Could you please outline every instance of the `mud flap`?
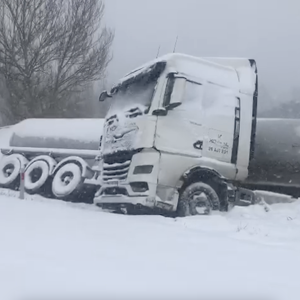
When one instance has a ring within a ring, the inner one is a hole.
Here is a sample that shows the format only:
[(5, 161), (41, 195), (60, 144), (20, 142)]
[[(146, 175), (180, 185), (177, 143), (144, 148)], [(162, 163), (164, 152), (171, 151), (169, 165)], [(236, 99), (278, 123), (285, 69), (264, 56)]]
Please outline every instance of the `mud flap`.
[(246, 206), (258, 204), (262, 206), (267, 213), (270, 210), (269, 205), (265, 202), (263, 198), (258, 195), (254, 192), (250, 190), (242, 188), (237, 188), (236, 191), (236, 196), (235, 205), (240, 206)]
[(259, 200), (254, 192), (250, 190), (242, 188), (238, 188), (236, 189), (235, 198), (235, 205), (240, 206), (247, 206), (251, 205), (256, 204)]

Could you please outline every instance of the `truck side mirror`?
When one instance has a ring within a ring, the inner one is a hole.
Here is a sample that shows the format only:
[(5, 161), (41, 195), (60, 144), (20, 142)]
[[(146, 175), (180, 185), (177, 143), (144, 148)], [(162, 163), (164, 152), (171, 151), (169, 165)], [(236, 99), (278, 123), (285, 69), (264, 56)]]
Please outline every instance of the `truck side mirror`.
[(167, 114), (167, 109), (163, 107), (160, 107), (160, 108), (153, 110), (152, 115), (159, 116), (166, 116)]
[(168, 110), (170, 110), (181, 105), (182, 103), (183, 97), (185, 90), (186, 80), (185, 78), (175, 77), (175, 80), (172, 93), (170, 99), (170, 101), (167, 107)]
[(103, 102), (108, 98), (106, 97), (110, 97), (110, 96), (106, 90), (102, 92), (99, 97), (99, 102)]

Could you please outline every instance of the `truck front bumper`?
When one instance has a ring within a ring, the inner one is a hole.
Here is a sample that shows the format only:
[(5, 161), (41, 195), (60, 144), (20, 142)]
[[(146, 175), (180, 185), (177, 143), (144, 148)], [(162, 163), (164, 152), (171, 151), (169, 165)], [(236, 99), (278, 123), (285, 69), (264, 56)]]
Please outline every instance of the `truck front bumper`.
[[(96, 194), (94, 198), (94, 204), (101, 206), (110, 205), (115, 206), (130, 205), (141, 206), (146, 207), (152, 209), (158, 209), (166, 211), (172, 211), (176, 210), (176, 206), (178, 201), (178, 192), (174, 190), (174, 195), (173, 199), (168, 201), (160, 199), (160, 197), (156, 195), (156, 186), (152, 188), (152, 192), (148, 192), (147, 195), (135, 195), (133, 194), (129, 195), (129, 193), (126, 195), (121, 194), (109, 195), (105, 194), (106, 187), (102, 185)], [(121, 185), (122, 189), (131, 191), (130, 185)], [(120, 186), (113, 187), (109, 186), (110, 190), (112, 188), (119, 189)]]
[(156, 199), (151, 197), (132, 197), (121, 195), (107, 196), (109, 195), (102, 195), (97, 197), (95, 197), (94, 200), (94, 204), (100, 205), (103, 204), (122, 204), (141, 205), (146, 207), (153, 208), (155, 205)]
[[(101, 206), (103, 204), (113, 204), (118, 205), (122, 204), (139, 205), (150, 208), (162, 208), (160, 209), (171, 211), (176, 209), (178, 196), (176, 188), (167, 187), (160, 185), (158, 182), (160, 156), (159, 152), (153, 149), (144, 149), (144, 150), (133, 155), (131, 159), (123, 159), (123, 161), (114, 162), (114, 163), (104, 160), (103, 165), (102, 179), (101, 186), (94, 196), (94, 204)], [(167, 189), (170, 193), (164, 193)], [(166, 198), (165, 195), (172, 195)]]

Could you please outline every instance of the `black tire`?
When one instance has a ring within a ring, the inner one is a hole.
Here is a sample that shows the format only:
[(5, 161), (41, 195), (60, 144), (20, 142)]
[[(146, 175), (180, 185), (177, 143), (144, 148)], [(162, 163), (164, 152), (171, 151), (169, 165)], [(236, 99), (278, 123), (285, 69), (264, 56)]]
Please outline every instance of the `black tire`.
[[(177, 211), (177, 215), (181, 217), (191, 216), (196, 215), (205, 215), (209, 214), (211, 210), (220, 210), (220, 201), (218, 196), (215, 190), (209, 185), (205, 183), (201, 182), (197, 182), (191, 184), (185, 188), (180, 197), (178, 204)], [(204, 208), (204, 213), (199, 212), (198, 208)]]
[(20, 177), (21, 163), (19, 159), (17, 157), (13, 156), (5, 156), (1, 158), (0, 163), (0, 186), (6, 188), (15, 189), (19, 187), (20, 181)]
[(28, 194), (32, 194), (39, 193), (42, 189), (43, 187), (46, 183), (49, 177), (49, 166), (47, 162), (43, 160), (37, 160), (32, 163), (26, 168), (25, 173), (25, 189)]
[(55, 197), (59, 199), (67, 201), (76, 202), (79, 194), (82, 188), (84, 179), (81, 174), (81, 167), (74, 163), (70, 162), (60, 167), (55, 174), (52, 181), (52, 192)]

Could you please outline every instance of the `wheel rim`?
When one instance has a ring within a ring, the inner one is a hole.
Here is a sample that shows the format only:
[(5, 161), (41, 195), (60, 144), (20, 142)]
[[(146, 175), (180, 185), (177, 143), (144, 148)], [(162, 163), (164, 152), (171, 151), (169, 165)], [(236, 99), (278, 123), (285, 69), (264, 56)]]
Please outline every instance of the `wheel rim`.
[(43, 172), (41, 168), (38, 168), (40, 167), (34, 169), (30, 172), (29, 176), (31, 177), (31, 182), (34, 183), (38, 182), (38, 181), (41, 177), (42, 176), (42, 172)]
[(16, 167), (12, 164), (8, 164), (4, 167), (3, 172), (3, 173), (6, 178), (10, 177), (13, 172), (14, 172), (15, 168)]
[(189, 200), (189, 204), (190, 210), (193, 215), (206, 215), (210, 213), (212, 207), (211, 205), (211, 201), (209, 195), (202, 191), (198, 191), (190, 195)]
[(73, 173), (69, 172), (65, 172), (65, 174), (64, 172), (60, 178), (61, 181), (64, 186), (68, 186), (73, 179), (74, 179), (74, 177)]

